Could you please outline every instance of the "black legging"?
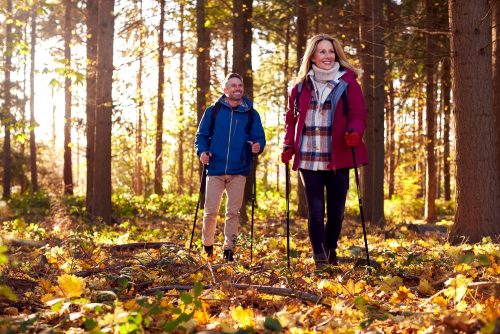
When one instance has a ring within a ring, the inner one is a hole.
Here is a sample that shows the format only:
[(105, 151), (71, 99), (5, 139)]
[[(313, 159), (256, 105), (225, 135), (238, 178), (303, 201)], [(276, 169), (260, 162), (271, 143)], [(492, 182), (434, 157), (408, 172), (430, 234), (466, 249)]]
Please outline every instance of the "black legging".
[[(304, 186), (308, 207), (308, 228), (310, 241), (315, 255), (327, 254), (331, 251), (336, 249), (341, 230), (344, 217), (344, 213), (346, 198), (349, 187), (349, 169), (342, 169), (335, 171), (316, 171), (301, 169), (299, 171)], [(325, 189), (326, 187), (327, 221), (325, 226), (324, 220), (325, 216)]]

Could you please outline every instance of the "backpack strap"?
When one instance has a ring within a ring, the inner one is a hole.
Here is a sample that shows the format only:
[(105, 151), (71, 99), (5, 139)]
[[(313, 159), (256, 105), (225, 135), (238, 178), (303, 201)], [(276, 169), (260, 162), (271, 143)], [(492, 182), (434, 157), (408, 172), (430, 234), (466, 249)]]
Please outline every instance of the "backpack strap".
[(349, 106), (348, 105), (347, 90), (347, 86), (341, 96), (343, 104), (343, 111), (344, 117), (347, 117), (348, 113)]
[(304, 83), (303, 82), (299, 82), (298, 84), (296, 97), (295, 97), (293, 114), (295, 119), (298, 117), (299, 113), (299, 102), (303, 86)]
[(250, 134), (254, 119), (254, 113), (257, 112), (253, 108), (248, 111), (248, 117), (247, 124), (245, 128), (245, 133), (249, 135)]
[(210, 137), (212, 137), (214, 129), (215, 121), (217, 115), (220, 110), (222, 103), (218, 101), (217, 101), (214, 106), (211, 112), (210, 123), (209, 131)]

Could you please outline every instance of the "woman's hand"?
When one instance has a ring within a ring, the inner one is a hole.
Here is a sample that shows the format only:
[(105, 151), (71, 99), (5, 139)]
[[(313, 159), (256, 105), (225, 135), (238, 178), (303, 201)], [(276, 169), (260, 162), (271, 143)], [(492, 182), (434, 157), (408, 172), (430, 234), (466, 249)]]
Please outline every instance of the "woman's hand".
[(289, 162), (292, 158), (294, 154), (295, 153), (293, 148), (291, 147), (285, 147), (282, 152), (281, 155), (281, 161), (286, 164), (290, 163)]

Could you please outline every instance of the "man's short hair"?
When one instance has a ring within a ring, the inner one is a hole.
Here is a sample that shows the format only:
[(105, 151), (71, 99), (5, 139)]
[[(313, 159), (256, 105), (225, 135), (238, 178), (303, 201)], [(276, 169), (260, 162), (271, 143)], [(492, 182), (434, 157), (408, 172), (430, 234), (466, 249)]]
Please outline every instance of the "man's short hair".
[(228, 81), (233, 78), (238, 78), (244, 84), (243, 79), (241, 75), (237, 73), (231, 73), (227, 75), (223, 81), (223, 86), (224, 88), (227, 87)]

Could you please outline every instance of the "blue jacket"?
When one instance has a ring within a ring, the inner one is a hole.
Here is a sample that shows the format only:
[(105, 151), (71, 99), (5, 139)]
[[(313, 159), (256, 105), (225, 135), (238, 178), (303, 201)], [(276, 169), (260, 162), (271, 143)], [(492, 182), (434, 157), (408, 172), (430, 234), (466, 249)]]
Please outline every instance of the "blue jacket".
[[(196, 134), (195, 145), (198, 156), (207, 151), (211, 153), (210, 161), (207, 167), (207, 175), (211, 176), (228, 174), (233, 175), (248, 175), (252, 158), (251, 145), (248, 141), (260, 143), (261, 153), (266, 143), (265, 139), (265, 135), (259, 114), (252, 107), (252, 102), (246, 97), (243, 98), (243, 103), (233, 110), (226, 101), (225, 96), (222, 96), (219, 100), (222, 104), (220, 109), (215, 117), (213, 129), (213, 134), (210, 134), (211, 115), (214, 105), (207, 108), (204, 113), (201, 120)], [(252, 126), (249, 132), (246, 129), (249, 111), (254, 113)]]

